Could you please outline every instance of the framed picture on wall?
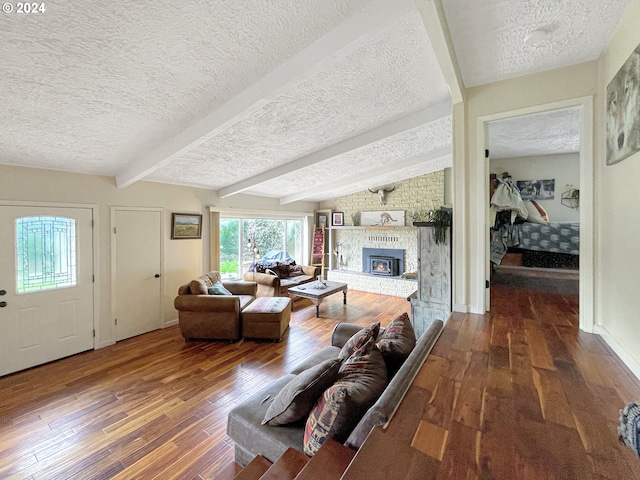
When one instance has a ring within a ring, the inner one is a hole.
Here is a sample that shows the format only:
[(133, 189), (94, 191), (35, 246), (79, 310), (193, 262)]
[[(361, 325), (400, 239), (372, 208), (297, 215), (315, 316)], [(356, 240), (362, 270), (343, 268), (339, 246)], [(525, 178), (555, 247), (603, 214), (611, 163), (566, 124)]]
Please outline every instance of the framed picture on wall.
[(548, 179), (544, 180), (518, 180), (516, 183), (523, 200), (550, 200), (554, 199), (555, 193), (555, 179)]
[(344, 226), (344, 213), (342, 212), (335, 212), (333, 213), (332, 214), (332, 225), (335, 226)]
[(361, 217), (360, 221), (362, 226), (405, 226), (405, 211), (371, 211), (369, 212), (361, 212)]
[(171, 239), (200, 239), (202, 235), (202, 214), (197, 214), (172, 213), (172, 220)]

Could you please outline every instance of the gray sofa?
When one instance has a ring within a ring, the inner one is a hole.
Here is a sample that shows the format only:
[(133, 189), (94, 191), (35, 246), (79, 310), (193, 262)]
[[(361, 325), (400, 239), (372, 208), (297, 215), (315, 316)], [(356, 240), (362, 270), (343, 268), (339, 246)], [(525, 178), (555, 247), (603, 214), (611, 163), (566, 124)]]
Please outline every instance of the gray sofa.
[[(289, 373), (272, 382), (230, 411), (228, 416), (227, 433), (235, 444), (235, 462), (244, 468), (256, 455), (262, 455), (273, 463), (290, 447), (303, 452), (303, 442), (305, 423), (301, 422), (274, 427), (261, 424), (269, 404), (268, 399), (272, 398), (299, 373), (330, 358), (337, 358), (341, 348), (352, 335), (363, 327), (340, 322), (334, 329), (330, 346), (323, 349), (299, 364)], [(435, 320), (417, 341), (413, 350), (373, 406), (369, 408), (346, 440), (345, 445), (356, 450), (360, 447), (373, 427), (379, 425), (385, 425), (391, 418), (443, 329), (443, 321)]]

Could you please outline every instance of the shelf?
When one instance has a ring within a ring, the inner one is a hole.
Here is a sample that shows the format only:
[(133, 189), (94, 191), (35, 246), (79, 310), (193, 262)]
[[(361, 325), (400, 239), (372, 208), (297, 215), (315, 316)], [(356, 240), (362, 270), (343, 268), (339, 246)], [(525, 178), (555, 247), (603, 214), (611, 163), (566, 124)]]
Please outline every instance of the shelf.
[(416, 227), (410, 226), (332, 226), (327, 229), (334, 230), (411, 230)]

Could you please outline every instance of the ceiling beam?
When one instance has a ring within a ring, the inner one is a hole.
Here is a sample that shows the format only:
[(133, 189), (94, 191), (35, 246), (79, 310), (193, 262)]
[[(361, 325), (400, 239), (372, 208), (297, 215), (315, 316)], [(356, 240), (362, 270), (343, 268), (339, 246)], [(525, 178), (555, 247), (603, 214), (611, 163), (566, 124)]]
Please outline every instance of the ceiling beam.
[(447, 100), (432, 107), (415, 112), (398, 119), (315, 152), (237, 183), (221, 189), (217, 192), (219, 197), (223, 198), (240, 193), (258, 185), (267, 182), (276, 178), (313, 165), (380, 141), (415, 129), (443, 118), (451, 116), (451, 102)]
[(416, 0), (416, 4), (434, 51), (445, 81), (449, 87), (450, 94), (454, 105), (463, 102), (464, 84), (450, 34), (441, 0)]
[[(370, 178), (374, 178), (394, 172), (423, 163), (436, 161), (452, 155), (451, 145), (446, 145), (421, 155), (415, 156), (401, 161), (395, 162), (374, 170), (366, 171), (350, 176), (344, 177), (339, 180), (309, 188), (307, 188), (300, 192), (280, 198), (280, 204), (282, 205), (302, 200), (316, 195), (345, 187), (351, 184), (360, 183)], [(431, 173), (425, 170), (424, 174)], [(440, 165), (436, 170), (441, 170)], [(361, 190), (359, 189), (351, 193)]]
[(282, 93), (302, 83), (337, 60), (348, 56), (403, 16), (416, 9), (414, 0), (376, 0), (351, 16), (332, 30), (267, 74), (250, 87), (228, 101), (209, 115), (164, 143), (145, 157), (134, 162), (116, 176), (116, 184), (119, 188), (127, 186), (143, 178), (157, 169), (161, 164), (177, 157), (198, 146), (253, 112), (259, 109)]

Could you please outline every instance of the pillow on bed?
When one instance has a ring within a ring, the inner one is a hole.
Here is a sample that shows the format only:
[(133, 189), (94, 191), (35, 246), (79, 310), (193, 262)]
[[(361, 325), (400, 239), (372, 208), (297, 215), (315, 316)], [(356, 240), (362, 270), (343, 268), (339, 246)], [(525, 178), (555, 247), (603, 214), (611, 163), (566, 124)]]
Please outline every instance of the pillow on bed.
[(535, 201), (532, 200), (528, 200), (524, 202), (529, 214), (527, 221), (534, 223), (543, 224), (548, 224), (548, 215), (544, 208)]

